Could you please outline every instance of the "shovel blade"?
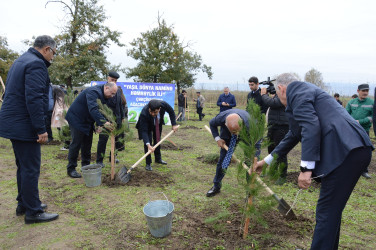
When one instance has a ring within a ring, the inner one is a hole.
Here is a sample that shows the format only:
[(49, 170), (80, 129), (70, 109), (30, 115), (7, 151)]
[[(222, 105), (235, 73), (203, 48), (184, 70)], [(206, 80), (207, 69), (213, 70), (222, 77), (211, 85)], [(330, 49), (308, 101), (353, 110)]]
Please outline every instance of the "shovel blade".
[(278, 208), (279, 212), (287, 219), (295, 219), (297, 218), (290, 206), (283, 198), (279, 199), (278, 200), (278, 204), (279, 202)]
[(118, 173), (117, 176), (120, 181), (120, 182), (124, 183), (128, 183), (129, 182), (131, 178), (131, 174), (126, 172), (129, 170), (125, 167), (122, 167)]

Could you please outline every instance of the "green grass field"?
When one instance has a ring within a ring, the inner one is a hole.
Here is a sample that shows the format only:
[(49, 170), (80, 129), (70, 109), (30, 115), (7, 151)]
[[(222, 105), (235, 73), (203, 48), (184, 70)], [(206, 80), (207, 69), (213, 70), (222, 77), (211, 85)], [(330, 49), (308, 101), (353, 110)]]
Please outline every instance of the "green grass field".
[[(145, 172), (144, 161), (132, 171), (132, 179), (127, 185), (109, 185), (104, 183), (100, 186), (92, 188), (86, 187), (83, 179), (72, 179), (67, 176), (66, 169), (68, 152), (59, 150), (62, 145), (42, 145), (42, 163), (39, 187), (41, 200), (49, 206), (47, 211), (59, 213), (60, 219), (49, 223), (30, 225), (25, 225), (22, 217), (15, 216), (17, 188), (16, 181), (16, 169), (13, 152), (10, 141), (0, 138), (0, 249), (28, 249), (282, 249), (309, 248), (315, 223), (315, 209), (320, 187), (316, 183), (309, 190), (301, 192), (294, 208), (298, 220), (286, 221), (275, 208), (263, 214), (265, 225), (251, 218), (249, 235), (245, 241), (239, 236), (246, 196), (242, 187), (238, 186), (235, 163), (231, 165), (223, 181), (223, 186), (220, 194), (209, 199), (204, 195), (211, 188), (216, 166), (213, 154), (219, 155), (219, 149), (214, 140), (204, 127), (220, 110), (212, 104), (203, 110), (206, 115), (203, 121), (198, 121), (197, 114), (190, 113), (190, 120), (182, 123), (178, 132), (169, 138), (179, 147), (177, 148), (167, 141), (162, 146), (162, 157), (169, 165), (153, 164), (153, 172)], [(361, 177), (343, 213), (340, 247), (350, 249), (376, 249), (375, 239), (376, 234), (375, 195), (376, 191), (375, 158), (370, 164), (370, 172), (373, 178), (368, 180)], [(161, 195), (154, 192), (163, 192), (175, 205), (172, 233), (163, 239), (154, 238), (149, 232), (143, 208), (150, 199), (164, 199)], [(297, 181), (300, 159), (300, 145), (288, 154), (289, 170), (288, 182), (281, 187), (268, 182), (273, 191), (292, 205), (298, 190)], [(117, 165), (117, 171), (124, 165), (130, 168), (143, 154), (143, 143), (136, 138), (137, 132), (131, 123), (134, 139), (126, 143), (126, 150), (119, 153), (118, 158), (121, 163)], [(111, 169), (107, 159), (103, 171), (102, 177), (108, 177)], [(91, 153), (95, 153), (98, 135), (95, 135)], [(164, 134), (170, 131), (170, 126), (164, 126)], [(241, 149), (237, 148), (236, 155), (241, 156)], [(258, 200), (254, 199), (254, 203), (258, 209)], [(262, 157), (268, 152), (263, 148)], [(106, 154), (110, 153), (108, 144)], [(260, 194), (267, 196), (266, 192)]]

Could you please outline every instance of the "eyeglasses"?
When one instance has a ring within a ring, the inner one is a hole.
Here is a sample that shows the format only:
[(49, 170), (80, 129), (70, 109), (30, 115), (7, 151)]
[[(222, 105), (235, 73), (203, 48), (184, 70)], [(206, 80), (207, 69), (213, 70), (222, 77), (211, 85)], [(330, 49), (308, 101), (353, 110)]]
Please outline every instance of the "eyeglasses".
[(56, 53), (50, 46), (49, 48), (53, 54), (53, 56), (56, 56), (57, 55), (57, 51)]

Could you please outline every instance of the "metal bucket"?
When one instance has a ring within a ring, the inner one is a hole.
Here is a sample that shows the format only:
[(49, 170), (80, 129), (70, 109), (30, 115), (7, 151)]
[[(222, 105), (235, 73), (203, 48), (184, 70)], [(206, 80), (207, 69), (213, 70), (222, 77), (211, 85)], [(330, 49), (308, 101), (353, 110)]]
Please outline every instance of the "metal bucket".
[(90, 164), (92, 165), (83, 166), (81, 169), (84, 180), (87, 187), (95, 187), (100, 185), (101, 183), (102, 166), (98, 164)]
[(158, 193), (162, 193), (166, 200), (151, 200), (144, 206), (143, 211), (146, 217), (148, 225), (150, 232), (154, 237), (161, 238), (166, 236), (170, 234), (171, 232), (172, 223), (174, 206), (172, 202), (168, 201), (167, 197), (166, 197), (162, 191)]

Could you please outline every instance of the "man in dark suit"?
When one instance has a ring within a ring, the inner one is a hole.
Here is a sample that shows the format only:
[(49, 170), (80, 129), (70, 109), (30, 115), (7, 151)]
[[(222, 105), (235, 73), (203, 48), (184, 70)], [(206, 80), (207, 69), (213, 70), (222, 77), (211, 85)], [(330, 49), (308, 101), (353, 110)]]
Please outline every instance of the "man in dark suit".
[(81, 148), (81, 165), (85, 166), (90, 164), (91, 156), (91, 150), (94, 127), (95, 122), (100, 129), (103, 126), (108, 129), (112, 129), (111, 125), (100, 112), (98, 108), (97, 99), (98, 99), (105, 104), (107, 99), (114, 97), (117, 92), (117, 85), (113, 82), (105, 83), (107, 84), (90, 87), (81, 92), (69, 108), (65, 118), (68, 122), (70, 127), (72, 140), (69, 149), (67, 171), (68, 176), (75, 178), (81, 178), (81, 175), (76, 171), (78, 155)]
[[(221, 148), (220, 153), (220, 157), (218, 161), (216, 170), (216, 174), (213, 181), (214, 184), (212, 188), (207, 192), (206, 196), (211, 197), (219, 193), (221, 188), (221, 182), (225, 174), (223, 168), (223, 162), (227, 154), (227, 150), (223, 148), (226, 144), (230, 150), (231, 140), (234, 136), (238, 134), (241, 128), (239, 125), (239, 121), (243, 122), (248, 129), (249, 127), (249, 121), (250, 117), (248, 112), (243, 110), (237, 109), (230, 109), (225, 111), (221, 112), (209, 122), (210, 126), (211, 132), (219, 147)], [(220, 127), (220, 133), (218, 133), (218, 127)], [(237, 141), (237, 138), (233, 139)]]
[[(162, 132), (162, 125), (165, 124), (164, 119), (165, 111), (169, 114), (172, 126), (172, 130), (177, 131), (178, 127), (176, 123), (176, 119), (175, 114), (173, 109), (167, 102), (155, 99), (153, 99), (146, 105), (145, 105), (140, 114), (139, 118), (137, 122), (136, 127), (138, 129), (139, 139), (144, 141), (144, 152), (146, 153), (149, 151), (154, 152), (155, 160), (158, 163), (166, 165), (168, 162), (163, 161), (161, 156), (160, 145), (154, 150), (152, 145), (156, 145), (160, 141)], [(151, 155), (149, 154), (146, 158), (146, 165), (145, 170), (152, 171), (151, 163), (152, 163)]]
[(299, 82), (295, 76), (288, 72), (279, 76), (276, 81), (277, 93), (281, 101), (286, 107), (286, 114), (289, 119), (290, 130), (285, 137), (272, 153), (255, 165), (254, 170), (260, 173), (264, 164), (270, 164), (274, 154), (281, 156), (286, 155), (300, 140), (302, 149), (301, 156), (301, 172), (298, 179), (299, 188), (306, 189), (311, 185), (312, 175), (321, 179), (321, 188), (316, 210), (316, 222), (311, 249), (338, 249), (342, 212), (361, 174), (369, 164), (373, 147), (367, 134), (360, 124), (351, 117), (341, 106), (337, 104), (335, 99), (321, 89), (310, 83)]
[(14, 62), (8, 73), (6, 89), (2, 106), (0, 112), (0, 136), (11, 140), (15, 156), (17, 168), (17, 182), (18, 194), (17, 198), (18, 204), (16, 211), (16, 216), (25, 215), (25, 224), (53, 221), (58, 218), (58, 214), (46, 213), (43, 211), (47, 208), (47, 204), (42, 204), (39, 198), (38, 180), (40, 172), (41, 160), (41, 143), (46, 143), (48, 139), (48, 134), (46, 130), (45, 120), (48, 109), (48, 94), (50, 81), (47, 68), (49, 67), (56, 53), (56, 42), (49, 36), (44, 35), (36, 38), (33, 47), (28, 49), (23, 55)]

